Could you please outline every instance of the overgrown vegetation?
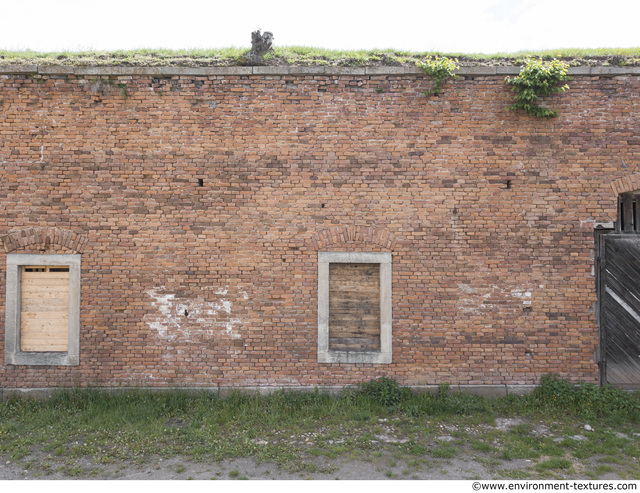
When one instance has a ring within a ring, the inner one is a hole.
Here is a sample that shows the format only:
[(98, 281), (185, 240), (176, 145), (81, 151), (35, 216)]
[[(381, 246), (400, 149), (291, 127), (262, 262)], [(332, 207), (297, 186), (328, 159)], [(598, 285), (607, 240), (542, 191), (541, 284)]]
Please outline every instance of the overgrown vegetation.
[(515, 94), (515, 103), (509, 108), (513, 110), (522, 109), (534, 117), (556, 117), (558, 113), (550, 109), (539, 106), (537, 102), (539, 98), (565, 91), (570, 87), (562, 82), (570, 80), (567, 74), (569, 65), (556, 59), (549, 61), (538, 59), (529, 59), (518, 76), (511, 78), (507, 77), (505, 83), (511, 86)]
[[(640, 434), (633, 435), (640, 420), (640, 395), (585, 383), (577, 386), (549, 375), (532, 395), (492, 399), (451, 391), (448, 385), (441, 385), (437, 392), (416, 393), (388, 378), (375, 379), (336, 395), (320, 392), (297, 392), (279, 391), (269, 396), (236, 392), (224, 398), (212, 393), (175, 391), (171, 392), (83, 390), (60, 391), (46, 402), (16, 397), (0, 404), (0, 458), (35, 467), (44, 474), (51, 468), (81, 476), (87, 473), (77, 469), (79, 459), (88, 459), (96, 464), (146, 461), (158, 455), (196, 460), (217, 460), (240, 457), (272, 462), (290, 470), (313, 470), (315, 457), (373, 460), (390, 454), (403, 460), (424, 463), (467, 455), (496, 468), (504, 461), (522, 458), (532, 459), (529, 474), (538, 477), (553, 477), (585, 462), (584, 472), (595, 470), (590, 461), (604, 453), (623, 477), (640, 478), (640, 465), (631, 459), (640, 453)], [(500, 427), (499, 422), (514, 422), (516, 427)], [(596, 431), (584, 432), (587, 421)], [(442, 433), (452, 435), (444, 442), (440, 441)]]
[(417, 63), (418, 67), (422, 68), (426, 75), (430, 76), (434, 79), (433, 86), (430, 90), (424, 92), (425, 97), (431, 95), (438, 96), (442, 91), (442, 87), (445, 81), (450, 78), (456, 78), (455, 71), (459, 69), (458, 59), (450, 59), (446, 57), (440, 57), (436, 56), (435, 58), (427, 57), (425, 61), (421, 61)]
[(542, 378), (540, 387), (536, 388), (534, 396), (539, 406), (552, 410), (560, 410), (577, 415), (589, 417), (617, 417), (634, 421), (640, 421), (640, 408), (638, 399), (636, 395), (608, 386), (598, 386), (588, 383), (582, 383), (574, 385), (553, 375), (548, 375)]
[[(415, 52), (396, 50), (368, 50), (350, 51), (330, 50), (313, 47), (284, 47), (274, 47), (274, 51), (266, 56), (264, 62), (269, 65), (296, 65), (361, 66), (382, 65), (397, 66), (401, 65), (412, 66), (428, 57), (445, 57), (449, 59), (457, 59), (461, 66), (472, 65), (522, 65), (529, 58), (539, 58), (545, 60), (559, 59), (573, 66), (594, 65), (631, 66), (640, 64), (640, 48), (563, 49), (540, 51), (528, 51), (509, 53), (479, 54)], [(181, 66), (190, 67), (213, 66), (231, 66), (246, 65), (245, 55), (249, 48), (230, 47), (221, 49), (194, 49), (188, 50), (142, 49), (126, 51), (74, 51), (56, 52), (12, 51), (0, 50), (0, 65), (9, 64), (62, 65), (85, 66)]]

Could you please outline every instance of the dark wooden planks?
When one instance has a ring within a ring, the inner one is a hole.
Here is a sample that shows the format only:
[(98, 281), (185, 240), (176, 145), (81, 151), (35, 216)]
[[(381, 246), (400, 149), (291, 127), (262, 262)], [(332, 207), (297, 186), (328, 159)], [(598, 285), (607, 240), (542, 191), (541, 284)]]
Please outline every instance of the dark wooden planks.
[(380, 265), (376, 263), (330, 263), (329, 268), (329, 349), (344, 351), (380, 351)]
[(606, 366), (605, 383), (631, 388), (636, 387), (640, 388), (640, 237), (636, 235), (612, 235), (604, 238), (604, 261), (602, 262), (600, 299), (603, 356)]

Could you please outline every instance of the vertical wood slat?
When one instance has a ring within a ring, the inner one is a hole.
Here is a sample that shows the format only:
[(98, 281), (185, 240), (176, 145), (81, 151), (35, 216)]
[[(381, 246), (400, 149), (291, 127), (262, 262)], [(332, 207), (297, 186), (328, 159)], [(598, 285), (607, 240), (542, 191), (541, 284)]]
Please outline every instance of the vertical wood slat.
[(21, 351), (30, 352), (49, 352), (68, 351), (69, 303), (69, 267), (51, 266), (40, 267), (34, 266), (24, 266), (21, 273), (20, 344)]
[(634, 231), (634, 226), (633, 203), (634, 197), (629, 195), (625, 195), (622, 200), (623, 200), (622, 206), (623, 208), (624, 218), (623, 231), (628, 232)]
[(380, 264), (374, 263), (331, 263), (329, 267), (329, 349), (341, 351), (379, 351), (381, 346), (380, 335), (381, 331), (380, 312)]

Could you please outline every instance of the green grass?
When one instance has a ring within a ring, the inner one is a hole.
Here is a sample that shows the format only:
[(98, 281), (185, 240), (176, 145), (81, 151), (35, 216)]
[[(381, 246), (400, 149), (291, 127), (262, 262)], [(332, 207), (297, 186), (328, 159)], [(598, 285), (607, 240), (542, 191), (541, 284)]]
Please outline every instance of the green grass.
[[(213, 393), (170, 391), (165, 392), (133, 391), (111, 392), (91, 389), (61, 391), (44, 401), (16, 397), (0, 403), (0, 460), (15, 461), (32, 469), (58, 462), (88, 459), (96, 464), (142, 463), (156, 456), (182, 457), (186, 460), (217, 460), (250, 457), (295, 471), (313, 472), (317, 466), (313, 461), (320, 457), (330, 460), (356, 459), (374, 461), (390, 456), (399, 464), (419, 460), (445, 461), (464, 456), (482, 457), (488, 467), (497, 467), (504, 461), (523, 459), (533, 461), (536, 473), (545, 474), (566, 468), (566, 461), (588, 461), (615, 467), (631, 478), (640, 474), (636, 459), (640, 454), (640, 438), (634, 435), (640, 421), (640, 395), (586, 385), (575, 386), (549, 376), (531, 396), (492, 399), (453, 392), (443, 385), (437, 393), (415, 393), (389, 379), (381, 379), (347, 390), (339, 395), (317, 392), (277, 392), (268, 396), (235, 392), (224, 399)], [(495, 427), (495, 417), (519, 417), (522, 423), (503, 430)], [(455, 437), (455, 441), (443, 443), (437, 438), (445, 434)], [(542, 424), (551, 436), (540, 436), (535, 432)], [(72, 465), (66, 464), (68, 474), (83, 475)], [(587, 421), (596, 431), (583, 431)], [(584, 436), (582, 441), (570, 439), (576, 435)]]
[[(273, 52), (265, 56), (265, 63), (273, 65), (324, 65), (339, 66), (396, 65), (414, 64), (429, 56), (440, 55), (458, 59), (462, 65), (476, 63), (480, 61), (501, 63), (505, 61), (520, 65), (528, 57), (539, 57), (547, 59), (558, 58), (579, 65), (593, 62), (617, 65), (640, 65), (640, 47), (632, 48), (610, 48), (588, 49), (561, 48), (552, 50), (486, 54), (478, 53), (460, 53), (414, 52), (386, 49), (359, 50), (351, 51), (331, 50), (315, 47), (284, 46), (274, 48)], [(111, 51), (68, 51), (58, 52), (12, 51), (0, 50), (0, 64), (26, 64), (96, 66), (125, 65), (138, 66), (235, 66), (247, 64), (244, 57), (249, 48), (231, 47), (219, 49), (198, 49), (170, 50), (161, 48)]]
[(554, 458), (552, 459), (546, 460), (537, 464), (536, 469), (541, 472), (553, 470), (567, 470), (572, 468), (573, 466), (571, 462), (567, 460), (563, 459)]

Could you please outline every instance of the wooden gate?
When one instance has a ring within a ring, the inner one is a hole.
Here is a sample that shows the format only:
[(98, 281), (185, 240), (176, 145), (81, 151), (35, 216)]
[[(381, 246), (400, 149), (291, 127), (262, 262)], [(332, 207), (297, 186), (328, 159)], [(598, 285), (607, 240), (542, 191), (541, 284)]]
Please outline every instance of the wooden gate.
[(602, 383), (628, 389), (640, 389), (640, 234), (605, 234), (600, 236), (599, 261), (599, 314), (600, 336), (600, 367)]

